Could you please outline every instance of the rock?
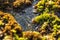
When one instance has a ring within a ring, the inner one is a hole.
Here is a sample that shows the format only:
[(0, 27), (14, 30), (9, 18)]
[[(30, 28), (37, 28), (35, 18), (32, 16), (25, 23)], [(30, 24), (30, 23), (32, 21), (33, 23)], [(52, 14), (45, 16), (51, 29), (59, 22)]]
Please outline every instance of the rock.
[[(15, 8), (22, 7), (28, 5), (28, 6), (31, 5), (33, 0), (0, 0), (0, 8), (2, 9), (3, 8), (9, 10), (10, 10), (14, 7)], [(8, 8), (7, 9), (7, 7), (8, 7)]]
[(13, 2), (13, 6), (16, 7), (27, 6), (31, 5), (33, 0), (32, 1), (30, 0), (15, 0), (17, 1)]
[(5, 36), (3, 40), (13, 40), (13, 39), (10, 35), (6, 35), (8, 36)]
[[(16, 31), (19, 30), (20, 32), (22, 31), (22, 28), (21, 25), (18, 24), (17, 21), (14, 19), (14, 17), (10, 14), (9, 13), (4, 13), (4, 12), (0, 11), (0, 17), (1, 18), (0, 21), (1, 21), (0, 23), (2, 24), (0, 25), (0, 29), (2, 30), (2, 35), (3, 33), (6, 33), (6, 35), (13, 35), (14, 31), (11, 30), (14, 30)], [(1, 27), (3, 28), (1, 29)], [(2, 20), (2, 21), (1, 20)], [(1, 34), (1, 33), (0, 33)]]

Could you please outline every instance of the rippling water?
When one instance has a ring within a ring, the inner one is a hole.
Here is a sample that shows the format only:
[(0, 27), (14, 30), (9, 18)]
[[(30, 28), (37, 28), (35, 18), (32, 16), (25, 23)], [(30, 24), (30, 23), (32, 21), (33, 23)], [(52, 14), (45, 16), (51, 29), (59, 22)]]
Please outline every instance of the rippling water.
[(32, 12), (33, 11), (33, 7), (38, 1), (39, 0), (34, 0), (33, 4), (31, 4), (33, 5), (23, 10), (24, 11), (26, 12), (21, 13), (23, 12), (18, 13), (11, 11), (11, 14), (14, 15), (15, 18), (19, 24), (23, 27), (24, 31), (29, 30), (35, 30), (35, 25), (34, 27), (31, 23), (32, 18), (36, 16), (37, 15)]
[[(23, 27), (24, 31), (29, 30), (37, 30), (37, 28), (38, 28), (36, 24), (34, 25), (33, 26), (31, 21), (32, 19), (33, 18), (39, 14), (34, 14), (33, 11), (33, 7), (38, 1), (39, 0), (34, 0), (34, 1), (30, 7), (26, 8), (23, 10), (25, 12), (20, 12), (18, 13), (13, 11), (13, 8), (11, 11), (7, 10), (8, 13), (9, 12), (13, 15), (19, 24)], [(60, 18), (60, 14), (58, 13), (55, 14), (58, 15)], [(6, 11), (6, 10), (2, 10), (5, 11)], [(38, 26), (40, 26), (39, 24)]]

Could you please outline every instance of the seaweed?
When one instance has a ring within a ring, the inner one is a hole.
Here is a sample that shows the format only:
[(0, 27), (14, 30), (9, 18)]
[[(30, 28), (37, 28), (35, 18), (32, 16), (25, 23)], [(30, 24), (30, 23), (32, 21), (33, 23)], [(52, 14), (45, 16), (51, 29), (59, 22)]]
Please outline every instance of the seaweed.
[[(40, 32), (40, 34), (42, 35), (43, 38), (42, 38), (42, 40), (49, 40), (52, 39), (53, 40), (59, 39), (57, 37), (53, 37), (60, 33), (59, 31), (60, 30), (60, 26), (59, 27), (60, 23), (59, 22), (60, 22), (60, 18), (56, 15), (54, 13), (49, 14), (49, 13), (46, 12), (33, 18), (33, 20), (32, 21), (33, 23), (36, 23), (39, 24), (40, 26), (38, 26), (38, 32)], [(51, 36), (49, 37), (49, 36)], [(51, 38), (50, 38), (51, 37)]]
[[(21, 35), (23, 35), (21, 33), (22, 32), (22, 28), (21, 25), (18, 24), (12, 15), (10, 15), (9, 13), (4, 13), (4, 12), (0, 11), (0, 15), (4, 15), (3, 17), (1, 17), (2, 19), (0, 20), (0, 31), (1, 32), (0, 35), (4, 36), (5, 37), (5, 36), (13, 36), (13, 33), (15, 33), (13, 30), (18, 31), (16, 32), (16, 35), (20, 36), (18, 33), (19, 31)], [(0, 38), (2, 38), (1, 36)], [(12, 26), (12, 25), (14, 25)], [(14, 26), (14, 27), (13, 26)], [(12, 28), (13, 27), (13, 28)]]
[(57, 0), (40, 0), (34, 7), (34, 9), (38, 10), (36, 12), (44, 13), (45, 11), (49, 13), (52, 12), (57, 12), (60, 8), (60, 4), (59, 6), (60, 2), (59, 0), (55, 1)]
[(7, 10), (13, 10), (11, 9), (17, 10), (18, 8), (23, 9), (25, 8), (23, 7), (29, 7), (27, 6), (32, 5), (32, 1), (30, 0), (0, 0), (0, 10), (4, 10), (2, 9)]
[[(56, 12), (59, 12), (60, 9), (60, 0), (39, 0), (39, 2), (34, 6), (34, 9), (36, 9), (37, 13), (42, 13), (34, 17), (32, 20), (32, 23), (30, 22), (27, 23), (30, 29), (29, 29), (29, 31), (24, 31), (21, 25), (19, 24), (10, 13), (4, 12), (3, 11), (0, 11), (0, 40), (60, 40), (60, 18), (57, 15), (55, 15)], [(22, 9), (22, 10), (28, 6), (32, 5), (33, 0), (0, 0), (0, 8), (3, 9), (5, 11), (4, 9), (8, 9), (8, 10), (11, 8), (14, 10), (14, 9), (17, 9), (18, 10), (18, 9)], [(37, 30), (33, 30), (35, 24), (37, 26)], [(26, 22), (29, 20), (26, 20)], [(28, 23), (30, 23), (29, 25)], [(31, 28), (30, 28), (31, 25)], [(31, 30), (32, 27), (32, 30)], [(4, 8), (4, 9), (3, 8)], [(25, 15), (24, 15), (25, 16)], [(25, 17), (26, 18), (26, 17)], [(28, 18), (29, 18), (29, 17)], [(29, 19), (30, 20), (30, 19)], [(37, 25), (36, 24), (37, 24)]]

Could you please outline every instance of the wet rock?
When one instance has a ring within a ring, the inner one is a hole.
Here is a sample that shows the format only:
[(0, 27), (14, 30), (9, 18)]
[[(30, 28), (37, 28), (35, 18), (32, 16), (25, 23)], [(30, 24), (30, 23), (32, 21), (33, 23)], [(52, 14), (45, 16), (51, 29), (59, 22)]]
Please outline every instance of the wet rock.
[(31, 5), (33, 0), (0, 0), (0, 8), (3, 9), (3, 8), (8, 10), (12, 10), (14, 6), (14, 8), (20, 8), (21, 7), (22, 8), (23, 6), (23, 10), (25, 6), (27, 6)]
[[(19, 25), (11, 14), (2, 12), (1, 10), (0, 12), (0, 17), (2, 15), (4, 16), (0, 18), (2, 18), (0, 21), (0, 31), (1, 29), (0, 34), (0, 39), (2, 37), (4, 33), (7, 35), (11, 35), (12, 37), (13, 34), (13, 32), (14, 34), (16, 30), (17, 32), (21, 32), (19, 34), (22, 32), (22, 28), (21, 25)], [(14, 30), (15, 30), (14, 32), (13, 30)], [(17, 31), (18, 30), (20, 31)], [(18, 33), (17, 34), (18, 36)]]

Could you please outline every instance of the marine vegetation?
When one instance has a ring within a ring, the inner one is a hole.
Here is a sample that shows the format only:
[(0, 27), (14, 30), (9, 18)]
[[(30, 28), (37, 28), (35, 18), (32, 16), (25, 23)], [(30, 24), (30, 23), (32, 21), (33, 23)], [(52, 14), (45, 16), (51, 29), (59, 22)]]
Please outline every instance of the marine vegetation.
[(0, 0), (0, 9), (6, 9), (10, 10), (14, 8), (20, 8), (31, 5), (32, 4), (32, 0)]
[(60, 18), (52, 13), (53, 14), (45, 13), (44, 13), (34, 18), (32, 19), (34, 19), (33, 22), (41, 24), (40, 25), (40, 26), (37, 31), (23, 31), (22, 26), (21, 28), (21, 24), (20, 26), (16, 21), (13, 16), (8, 13), (5, 13), (0, 11), (0, 39), (3, 40), (1, 39), (6, 40), (54, 40), (58, 39), (59, 40), (60, 38), (59, 34), (60, 36), (60, 30), (59, 32), (60, 28)]
[(40, 33), (35, 31), (23, 31), (22, 27), (20, 26), (22, 25), (19, 25), (11, 14), (0, 11), (0, 40), (36, 40), (41, 39), (39, 37)]
[(50, 14), (48, 13), (44, 13), (40, 15), (35, 17), (35, 18), (32, 19), (32, 22), (35, 23), (39, 24), (41, 26), (38, 26), (38, 31), (39, 31), (43, 38), (43, 40), (46, 40), (44, 39), (49, 40), (57, 40), (55, 39), (59, 40), (60, 36), (56, 36), (60, 34), (59, 30), (60, 32), (60, 18), (56, 15), (53, 14), (55, 13)]
[(24, 5), (28, 5), (32, 4), (32, 0), (15, 0), (17, 1), (13, 2), (13, 6), (16, 7), (23, 5), (24, 7)]
[[(37, 30), (41, 35), (40, 34), (41, 38), (40, 36), (41, 40), (60, 40), (60, 18), (56, 15), (54, 14), (57, 12), (59, 12), (60, 8), (60, 0), (40, 0), (34, 7), (34, 8), (37, 13), (41, 13), (40, 14), (32, 19), (32, 22), (35, 26), (35, 24), (41, 25), (36, 27), (38, 27)], [(58, 35), (59, 35), (59, 36), (58, 37)]]
[[(7, 12), (5, 12), (5, 10), (4, 9), (10, 9), (11, 8), (11, 9), (20, 9), (20, 8), (23, 8), (23, 9), (26, 8), (26, 6), (29, 6), (32, 5), (33, 0), (0, 0), (0, 9), (3, 9), (4, 11), (0, 11), (0, 40), (60, 40), (60, 17), (57, 16), (55, 13), (60, 11), (60, 0), (39, 0), (39, 2), (34, 6), (34, 9), (36, 9), (36, 11), (37, 13), (42, 13), (37, 15), (36, 14), (32, 14), (31, 15), (29, 13), (31, 10), (28, 11), (28, 14), (27, 13), (23, 15), (21, 15), (21, 17), (20, 16), (16, 16), (20, 18), (22, 18), (23, 23), (24, 21), (27, 21), (25, 23), (27, 23), (28, 28), (29, 27), (28, 30), (23, 30), (23, 27), (15, 20), (15, 17), (13, 17), (14, 16)], [(31, 16), (32, 15), (34, 18), (32, 19), (32, 23), (29, 16)], [(36, 27), (34, 25), (36, 25), (37, 24), (36, 28), (37, 27), (37, 30), (34, 30), (33, 28)], [(21, 24), (26, 25), (22, 23)], [(25, 20), (24, 18), (26, 18)], [(29, 22), (28, 20), (30, 20)], [(33, 29), (32, 31), (31, 29)], [(13, 13), (14, 14), (15, 12)], [(17, 18), (18, 21), (18, 18)], [(25, 7), (23, 8), (23, 7)], [(27, 17), (29, 17), (27, 18)], [(20, 22), (20, 20), (19, 21)], [(29, 8), (30, 9), (30, 8)], [(9, 11), (9, 10), (8, 10)], [(19, 14), (18, 14), (19, 15)], [(14, 15), (15, 16), (15, 15)], [(27, 16), (28, 15), (28, 16)], [(34, 15), (34, 16), (33, 16)], [(60, 16), (60, 15), (59, 15)], [(28, 18), (29, 18), (29, 19)], [(31, 28), (30, 27), (31, 27)], [(29, 28), (30, 28), (30, 29)]]
[(45, 11), (48, 12), (55, 12), (59, 11), (60, 7), (60, 0), (40, 0), (34, 7), (34, 9), (37, 9), (34, 11), (42, 13)]
[[(18, 24), (12, 15), (10, 15), (9, 13), (5, 13), (0, 11), (0, 40), (2, 40), (6, 36), (7, 37), (6, 35), (8, 35), (9, 38), (12, 38), (13, 37), (13, 35), (16, 32), (16, 35), (21, 36), (20, 34), (21, 34), (22, 31), (22, 28), (21, 25)], [(17, 31), (17, 32), (16, 31)]]

